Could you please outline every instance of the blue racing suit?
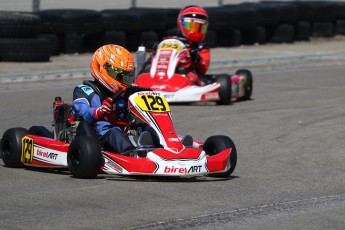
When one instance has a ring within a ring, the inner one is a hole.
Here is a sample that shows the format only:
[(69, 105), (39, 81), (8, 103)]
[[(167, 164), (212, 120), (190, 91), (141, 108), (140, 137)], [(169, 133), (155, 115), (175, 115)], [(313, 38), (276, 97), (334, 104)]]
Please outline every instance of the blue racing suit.
[(124, 132), (124, 129), (128, 123), (127, 119), (127, 104), (123, 97), (119, 97), (114, 103), (116, 108), (103, 120), (96, 120), (94, 116), (94, 110), (102, 106), (101, 96), (97, 94), (93, 88), (85, 84), (81, 84), (76, 87), (73, 92), (73, 100), (72, 105), (76, 111), (83, 119), (89, 123), (94, 125), (100, 137), (101, 142), (105, 150), (118, 153), (121, 153), (135, 148), (130, 141), (128, 137)]

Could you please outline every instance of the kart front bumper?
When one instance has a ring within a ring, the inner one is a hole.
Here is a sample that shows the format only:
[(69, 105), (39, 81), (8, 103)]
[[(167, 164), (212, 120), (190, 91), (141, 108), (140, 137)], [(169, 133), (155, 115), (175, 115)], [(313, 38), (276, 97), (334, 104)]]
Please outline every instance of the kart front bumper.
[(104, 153), (105, 165), (104, 163), (103, 171), (109, 174), (134, 175), (168, 176), (200, 176), (225, 172), (231, 168), (230, 157), (232, 149), (230, 148), (211, 156), (207, 156), (203, 150), (197, 159), (186, 159), (188, 158), (180, 159), (177, 158), (173, 159), (165, 159), (151, 152), (148, 153), (146, 158), (135, 158), (118, 154)]

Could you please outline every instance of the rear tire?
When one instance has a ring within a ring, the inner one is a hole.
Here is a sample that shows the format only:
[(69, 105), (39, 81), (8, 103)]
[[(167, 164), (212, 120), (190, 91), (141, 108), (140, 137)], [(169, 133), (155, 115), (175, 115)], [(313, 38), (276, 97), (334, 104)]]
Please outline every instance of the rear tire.
[(23, 163), (21, 162), (22, 148), (22, 138), (29, 133), (27, 129), (23, 128), (11, 128), (6, 131), (3, 136), (1, 142), (1, 153), (3, 161), (6, 167), (16, 168), (23, 167), (24, 167)]
[(221, 84), (219, 91), (220, 100), (218, 101), (217, 102), (218, 105), (230, 105), (231, 103), (232, 93), (230, 76), (226, 74), (222, 74), (220, 75), (216, 75), (216, 81)]
[(236, 166), (237, 160), (237, 151), (234, 143), (228, 136), (218, 135), (216, 136), (212, 136), (208, 138), (205, 142), (203, 146), (203, 150), (205, 151), (208, 156), (212, 156), (226, 149), (231, 148), (232, 148), (231, 154), (229, 158), (230, 167), (226, 172), (222, 173), (209, 174), (211, 175), (209, 176), (215, 177), (219, 177), (223, 178), (228, 177), (232, 174)]
[(236, 75), (240, 75), (245, 77), (246, 81), (245, 89), (245, 93), (243, 97), (239, 98), (239, 100), (250, 100), (252, 94), (253, 88), (253, 79), (252, 74), (249, 70), (243, 69), (236, 71)]
[(91, 136), (83, 136), (81, 137), (76, 137), (72, 142), (68, 149), (67, 158), (69, 169), (73, 176), (77, 178), (95, 178), (99, 172), (102, 161), (101, 146), (99, 141), (97, 137)]
[(94, 127), (86, 121), (81, 121), (78, 126), (76, 132), (76, 137), (87, 136), (92, 136), (98, 139), (98, 135), (97, 135), (95, 127)]

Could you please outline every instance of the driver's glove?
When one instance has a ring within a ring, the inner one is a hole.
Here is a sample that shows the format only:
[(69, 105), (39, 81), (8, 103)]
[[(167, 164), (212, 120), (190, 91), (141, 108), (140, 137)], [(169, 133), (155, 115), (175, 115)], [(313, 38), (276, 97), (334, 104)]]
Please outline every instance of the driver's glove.
[(201, 58), (199, 54), (199, 51), (196, 49), (192, 49), (191, 51), (190, 49), (190, 54), (191, 58), (194, 63), (198, 63), (199, 62)]
[(105, 115), (110, 113), (113, 109), (113, 102), (112, 98), (108, 97), (103, 102), (101, 106), (94, 110), (94, 116), (96, 120), (100, 120), (104, 119)]

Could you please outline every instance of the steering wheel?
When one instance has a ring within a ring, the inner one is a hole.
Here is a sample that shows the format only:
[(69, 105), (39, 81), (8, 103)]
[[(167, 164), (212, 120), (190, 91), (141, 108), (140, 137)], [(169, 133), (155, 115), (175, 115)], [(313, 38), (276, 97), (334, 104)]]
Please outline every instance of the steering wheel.
[(115, 101), (116, 101), (117, 98), (123, 94), (124, 99), (127, 101), (130, 95), (131, 95), (137, 92), (144, 91), (153, 91), (149, 88), (138, 86), (129, 86), (125, 89), (127, 90), (124, 90), (121, 88), (115, 93), (111, 96), (112, 100)]

